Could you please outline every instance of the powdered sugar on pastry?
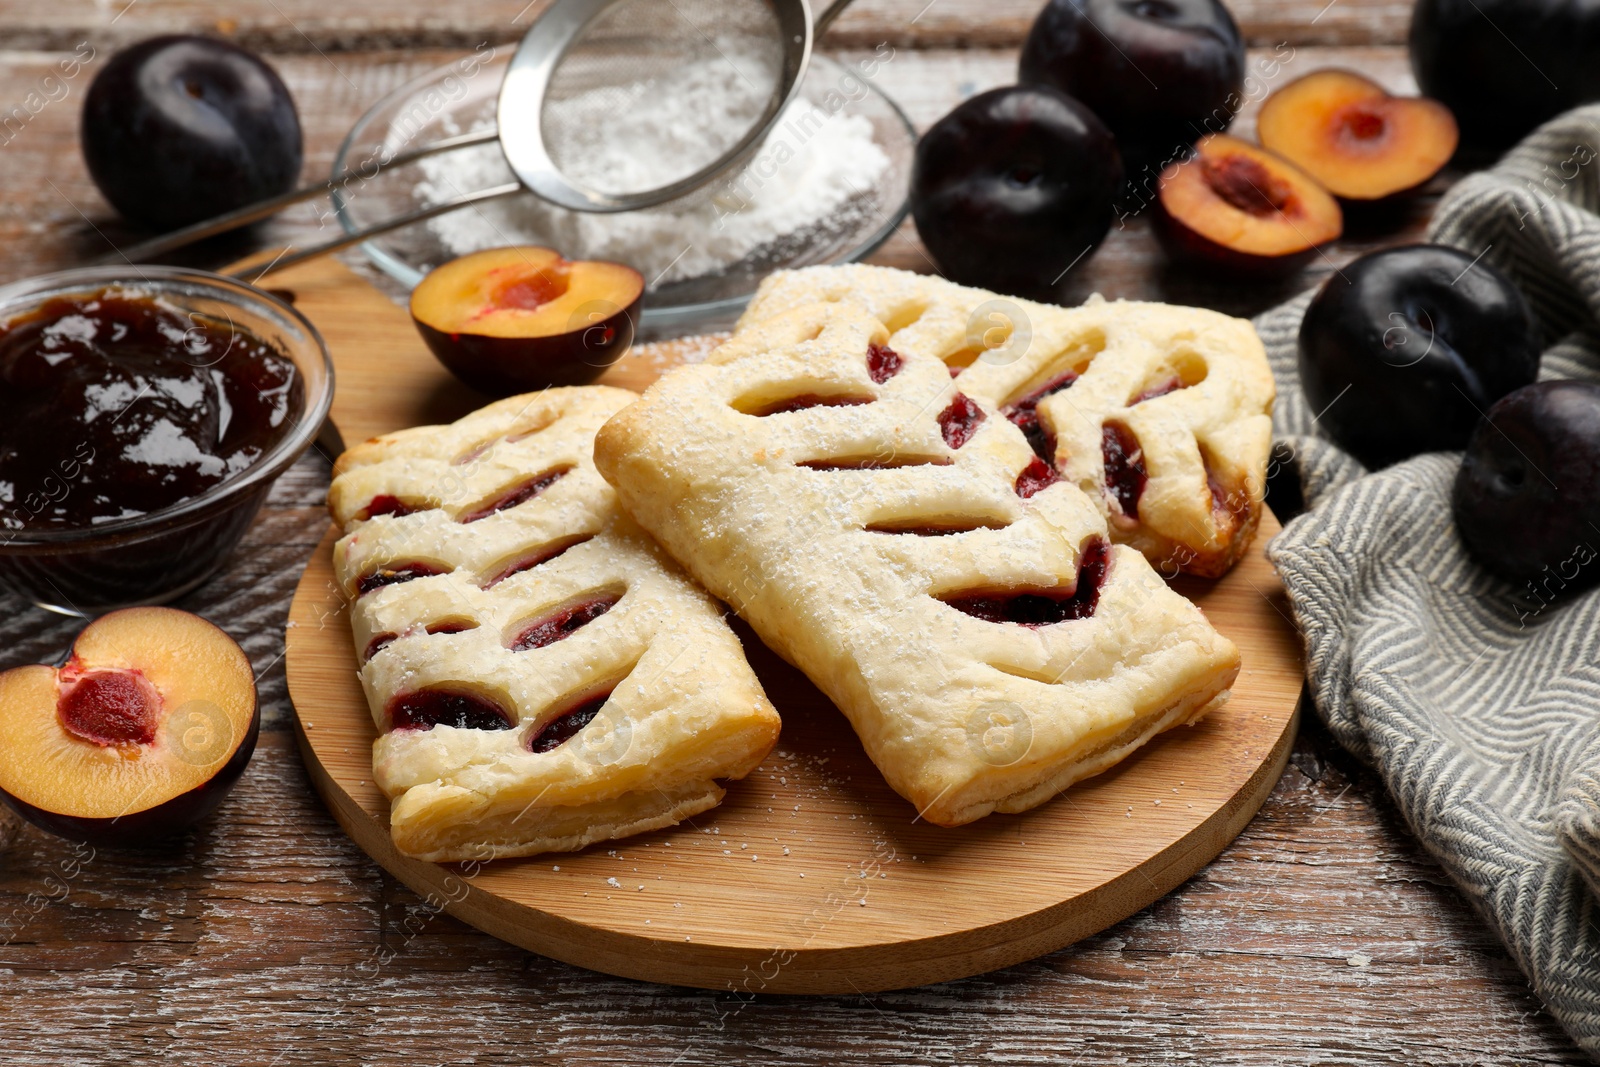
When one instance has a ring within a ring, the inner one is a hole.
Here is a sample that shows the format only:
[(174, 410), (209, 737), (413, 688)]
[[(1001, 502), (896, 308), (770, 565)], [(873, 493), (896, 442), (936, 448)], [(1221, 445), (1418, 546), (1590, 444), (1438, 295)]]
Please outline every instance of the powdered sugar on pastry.
[(1226, 572), (1250, 544), (1263, 504), (1275, 387), (1261, 342), (1248, 322), (1207, 310), (1150, 303), (1096, 300), (1072, 309), (1023, 301), (887, 268), (849, 265), (780, 272), (766, 279), (739, 324), (741, 332), (797, 307), (818, 302), (856, 304), (889, 326), (888, 345), (899, 352), (929, 355), (949, 364), (962, 391), (1000, 411), (1026, 430), (1039, 455), (1098, 502), (1116, 541), (1138, 547), (1162, 572), (1216, 577)]
[(496, 858), (562, 850), (666, 826), (716, 805), (724, 794), (717, 780), (741, 778), (756, 766), (777, 739), (779, 721), (719, 610), (624, 513), (592, 464), (592, 436), (603, 422), (635, 397), (624, 390), (587, 386), (505, 399), (452, 424), (401, 431), (364, 443), (341, 456), (329, 496), (329, 509), (346, 534), (335, 548), (335, 570), (347, 596), (362, 682), (380, 734), (374, 745), (375, 779), (392, 801), (391, 832), (406, 855), (437, 861)]
[(1036, 459), (1022, 433), (991, 405), (973, 398), (935, 355), (886, 347), (892, 329), (855, 302), (807, 303), (744, 328), (702, 364), (674, 370), (608, 423), (596, 438), (596, 462), (631, 514), (712, 591), (730, 603), (774, 649), (798, 666), (849, 717), (870, 757), (921, 818), (949, 826), (996, 811), (1025, 811), (1077, 780), (1114, 764), (1161, 730), (1197, 719), (1224, 699), (1238, 668), (1238, 651), (1188, 602), (1167, 588), (1138, 551), (1110, 545), (1099, 505)]

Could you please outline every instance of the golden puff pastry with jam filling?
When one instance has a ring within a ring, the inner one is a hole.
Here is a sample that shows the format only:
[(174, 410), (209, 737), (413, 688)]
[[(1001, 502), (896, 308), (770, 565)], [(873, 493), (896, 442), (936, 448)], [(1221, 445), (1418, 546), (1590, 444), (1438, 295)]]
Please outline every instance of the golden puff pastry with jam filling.
[(391, 828), (396, 847), (409, 856), (438, 861), (497, 858), (563, 850), (671, 825), (716, 805), (725, 793), (718, 781), (744, 777), (776, 741), (780, 723), (719, 609), (616, 505), (615, 494), (593, 467), (593, 436), (602, 423), (636, 397), (624, 390), (584, 386), (504, 399), (447, 426), (418, 427), (380, 437), (347, 451), (337, 463), (328, 506), (344, 534), (335, 551), (336, 574), (348, 598), (360, 675), (379, 733), (373, 752), (376, 781), (392, 801)]
[(1137, 550), (1112, 544), (1098, 504), (1035, 457), (1023, 433), (990, 405), (972, 398), (936, 355), (890, 349), (891, 328), (855, 303), (808, 303), (742, 330), (701, 364), (674, 369), (605, 425), (596, 439), (596, 461), (626, 509), (707, 587), (739, 611), (768, 645), (803, 671), (845, 713), (877, 767), (920, 816), (943, 826), (1031, 808), (1077, 780), (1110, 767), (1163, 730), (1194, 721), (1224, 702), (1239, 665), (1238, 651), (1188, 601), (1168, 588)]

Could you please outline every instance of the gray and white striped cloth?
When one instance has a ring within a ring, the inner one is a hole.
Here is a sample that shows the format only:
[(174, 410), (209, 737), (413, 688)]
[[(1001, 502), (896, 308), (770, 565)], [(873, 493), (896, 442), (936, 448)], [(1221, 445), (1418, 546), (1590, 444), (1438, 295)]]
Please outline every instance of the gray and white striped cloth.
[[(1409, 825), (1509, 947), (1552, 1013), (1592, 1058), (1600, 1059), (1600, 714), (1600, 591), (1558, 598), (1549, 605), (1482, 570), (1467, 557), (1453, 527), (1448, 500), (1460, 456), (1430, 453), (1372, 474), (1318, 433), (1297, 381), (1296, 335), (1309, 293), (1258, 318), (1280, 389), (1275, 425), (1278, 441), (1292, 449), (1308, 508), (1268, 548), (1285, 583), (1306, 646), (1308, 679), (1317, 709), (1342, 744), (1378, 769)], [(1600, 105), (1563, 114), (1534, 133), (1492, 170), (1466, 177), (1447, 194), (1432, 223), (1431, 239), (1480, 254), (1517, 282), (1534, 307), (1544, 337), (1542, 376), (1600, 379)]]

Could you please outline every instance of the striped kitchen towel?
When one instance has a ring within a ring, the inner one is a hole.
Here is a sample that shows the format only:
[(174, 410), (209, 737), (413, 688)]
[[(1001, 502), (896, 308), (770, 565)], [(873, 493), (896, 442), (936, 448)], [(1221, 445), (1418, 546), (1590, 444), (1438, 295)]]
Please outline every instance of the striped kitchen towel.
[[(1600, 1060), (1600, 591), (1550, 598), (1491, 576), (1467, 557), (1452, 523), (1449, 500), (1460, 454), (1430, 453), (1371, 474), (1319, 433), (1297, 382), (1296, 336), (1309, 293), (1257, 319), (1280, 386), (1275, 423), (1279, 454), (1295, 465), (1308, 508), (1269, 545), (1269, 556), (1283, 578), (1305, 643), (1309, 686), (1319, 712), (1339, 741), (1378, 770), (1407, 822), (1505, 942), (1551, 1011), (1589, 1056)], [(1600, 379), (1600, 105), (1569, 112), (1540, 128), (1493, 168), (1460, 181), (1440, 203), (1430, 239), (1482, 255), (1522, 287), (1538, 318), (1544, 349), (1542, 376)]]

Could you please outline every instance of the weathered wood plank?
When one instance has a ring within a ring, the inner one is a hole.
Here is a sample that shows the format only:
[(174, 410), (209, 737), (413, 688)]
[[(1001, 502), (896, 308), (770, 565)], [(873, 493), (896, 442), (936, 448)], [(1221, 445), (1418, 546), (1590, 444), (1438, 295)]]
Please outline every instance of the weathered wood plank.
[[(0, 277), (14, 277), (74, 265), (141, 237), (120, 222), (99, 196), (77, 156), (77, 110), (92, 67), (67, 85), (64, 97), (47, 103), (0, 146), (8, 195), (0, 205), (0, 237), (8, 251), (0, 261)], [(1077, 300), (1097, 290), (1109, 297), (1146, 298), (1209, 306), (1237, 314), (1255, 314), (1320, 280), (1340, 264), (1373, 247), (1415, 238), (1436, 196), (1424, 196), (1415, 201), (1416, 214), (1407, 220), (1357, 231), (1299, 274), (1274, 281), (1241, 281), (1210, 272), (1169, 267), (1143, 214), (1124, 219), (1097, 251), (1073, 271), (1068, 297)], [(455, 57), (457, 53), (439, 51), (405, 54), (281, 56), (274, 60), (299, 102), (307, 140), (307, 175), (327, 173), (340, 139), (367, 105), (405, 80)], [(879, 69), (878, 82), (923, 129), (970, 95), (1011, 81), (1016, 59), (1011, 51), (944, 49), (928, 51), (901, 49)], [(1403, 48), (1296, 48), (1290, 51), (1259, 49), (1250, 56), (1257, 86), (1234, 128), (1248, 136), (1261, 100), (1274, 85), (1319, 67), (1338, 65), (1364, 70), (1395, 91), (1415, 91)], [(44, 79), (65, 54), (0, 54), (0, 114), (5, 100), (20, 100)], [(333, 224), (322, 205), (300, 205), (263, 227), (253, 238), (259, 242), (309, 241), (330, 234)], [(921, 271), (933, 270), (909, 222), (872, 261)], [(211, 253), (211, 263), (230, 259), (247, 247), (235, 242)], [(1280, 61), (1276, 78), (1260, 76), (1271, 58)], [(862, 58), (866, 53), (845, 51), (841, 58)]]
[[(867, 997), (741, 999), (609, 979), (526, 954), (460, 925), (386, 878), (339, 831), (313, 795), (285, 727), (281, 627), (300, 566), (325, 529), (326, 461), (311, 455), (285, 476), (227, 572), (183, 601), (243, 639), (259, 675), (267, 728), (256, 761), (213, 823), (168, 850), (75, 857), (72, 847), (0, 815), (0, 1023), (9, 1064), (175, 1060), (198, 1064), (450, 1063), (786, 1064), (1007, 1063), (1040, 1064), (1580, 1064), (1584, 1061), (1543, 1011), (1501, 946), (1399, 823), (1380, 785), (1311, 722), (1288, 772), (1246, 834), (1180, 891), (1091, 941), (998, 974), (913, 991)], [(0, 280), (76, 263), (100, 250), (90, 221), (123, 240), (80, 166), (75, 117), (85, 81), (76, 80), (0, 146)], [(319, 55), (304, 47), (277, 60), (302, 103), (312, 166), (326, 169), (337, 141), (362, 107), (405, 78), (448, 57), (446, 52)], [(1111, 236), (1077, 280), (1086, 290), (1190, 300), (1245, 310), (1269, 304), (1281, 291), (1205, 283), (1163, 267), (1142, 221)], [(883, 82), (924, 125), (965, 95), (1010, 78), (1011, 54), (978, 50), (896, 55)], [(49, 5), (0, 2), (0, 39), (13, 46), (75, 48), (75, 27), (108, 25), (125, 0), (67, 0)], [(425, 17), (442, 33), (501, 15), (497, 0), (455, 8), (394, 0), (372, 16), (326, 5), (321, 19), (348, 19), (349, 39), (412, 44)], [(1332, 26), (1373, 25), (1371, 39), (1395, 40), (1407, 6), (1342, 0), (1308, 31), (1310, 3), (1235, 5), (1281, 18), (1297, 48)], [(76, 627), (0, 597), (0, 641), (6, 665), (52, 657)], [(1370, 71), (1398, 90), (1409, 83), (1402, 49), (1300, 49), (1295, 70), (1334, 62)], [(0, 115), (22, 101), (61, 56), (0, 52)], [(1032, 2), (939, 0), (922, 21), (950, 13), (950, 26), (1026, 22)], [(195, 0), (142, 0), (97, 41), (110, 41), (136, 13), (187, 27), (218, 14)], [(310, 210), (276, 222), (265, 236), (306, 235), (316, 228)], [(271, 7), (241, 2), (228, 12), (241, 26), (277, 17)], [(920, 259), (907, 235), (880, 258), (914, 267)], [(297, 19), (316, 4), (272, 0)], [(861, 0), (863, 11), (891, 9), (888, 0)], [(158, 28), (136, 21), (130, 39)]]
[(605, 978), (527, 954), (466, 928), (387, 880), (344, 837), (314, 798), (286, 732), (267, 733), (253, 765), (215, 823), (167, 850), (74, 857), (72, 847), (28, 828), (13, 829), (0, 868), (0, 962), (8, 974), (0, 1024), (30, 1040), (8, 1047), (7, 1063), (107, 1062), (114, 1052), (181, 1053), (186, 1062), (357, 1062), (613, 1063), (648, 1067), (752, 1061), (780, 1064), (1162, 1063), (1575, 1064), (1583, 1062), (1544, 1015), (1496, 941), (1441, 883), (1439, 872), (1397, 827), (1375, 783), (1313, 727), (1261, 816), (1221, 858), (1178, 893), (1091, 941), (997, 974), (915, 990), (862, 997), (744, 999)]
[[(158, 33), (197, 32), (225, 35), (248, 47), (273, 53), (367, 51), (385, 49), (470, 48), (482, 42), (498, 43), (517, 40), (545, 5), (546, 0), (476, 0), (472, 3), (445, 6), (425, 0), (389, 0), (374, 6), (329, 4), (313, 0), (274, 0), (265, 4), (218, 5), (207, 0), (63, 0), (45, 5), (32, 0), (0, 1), (0, 38), (9, 49), (70, 50), (84, 40), (110, 50)], [(916, 48), (1016, 46), (1023, 40), (1044, 0), (990, 0), (982, 5), (955, 0), (858, 0), (830, 30), (829, 44), (836, 47), (871, 47), (881, 42)], [(1300, 45), (1402, 44), (1409, 23), (1411, 4), (1405, 0), (1233, 0), (1229, 6), (1250, 44), (1267, 47), (1285, 40)]]

